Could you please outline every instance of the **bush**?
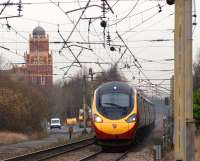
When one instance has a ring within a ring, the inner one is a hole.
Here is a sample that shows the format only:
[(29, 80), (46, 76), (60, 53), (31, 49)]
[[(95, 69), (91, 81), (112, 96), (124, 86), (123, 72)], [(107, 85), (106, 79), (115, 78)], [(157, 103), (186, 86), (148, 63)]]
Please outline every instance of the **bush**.
[(10, 80), (8, 77), (5, 79), (0, 78), (0, 130), (4, 131), (23, 132), (28, 132), (39, 131), (43, 128), (41, 128), (41, 123), (44, 118), (47, 118), (48, 111), (47, 106), (47, 99), (37, 90), (32, 87), (26, 85), (21, 83)]
[(196, 121), (196, 125), (199, 130), (200, 126), (200, 90), (196, 91), (195, 90), (193, 97), (193, 108), (194, 118)]

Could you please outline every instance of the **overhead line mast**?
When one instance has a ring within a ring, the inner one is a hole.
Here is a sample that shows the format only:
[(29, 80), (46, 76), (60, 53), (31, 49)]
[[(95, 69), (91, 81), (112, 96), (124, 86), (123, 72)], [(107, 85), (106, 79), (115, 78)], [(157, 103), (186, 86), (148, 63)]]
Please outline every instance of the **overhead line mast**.
[(194, 125), (192, 105), (192, 95), (193, 91), (192, 80), (192, 0), (167, 0), (168, 5), (172, 5), (175, 1), (175, 45), (174, 43), (175, 49), (175, 105), (174, 114), (175, 126), (174, 130), (175, 142), (175, 161), (194, 161)]

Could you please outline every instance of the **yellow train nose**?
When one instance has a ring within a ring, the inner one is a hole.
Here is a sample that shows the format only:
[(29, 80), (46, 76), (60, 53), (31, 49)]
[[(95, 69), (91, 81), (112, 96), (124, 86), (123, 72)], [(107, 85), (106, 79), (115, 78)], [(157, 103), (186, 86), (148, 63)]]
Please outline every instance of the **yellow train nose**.
[(107, 134), (116, 135), (125, 133), (131, 129), (131, 127), (132, 129), (135, 123), (129, 124), (124, 122), (118, 123), (120, 122), (115, 122), (109, 123), (103, 122), (105, 123), (96, 123), (95, 125), (97, 129)]
[(123, 123), (104, 123), (102, 127), (101, 127), (103, 132), (110, 134), (120, 134), (124, 133), (128, 131), (128, 125)]

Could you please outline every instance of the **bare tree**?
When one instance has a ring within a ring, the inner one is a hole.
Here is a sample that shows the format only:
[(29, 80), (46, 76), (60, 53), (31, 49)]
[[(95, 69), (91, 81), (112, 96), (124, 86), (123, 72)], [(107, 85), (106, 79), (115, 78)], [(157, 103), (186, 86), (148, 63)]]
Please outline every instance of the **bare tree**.
[(200, 89), (200, 51), (197, 58), (197, 60), (193, 65), (193, 73), (194, 71), (193, 76), (193, 86), (194, 90)]
[(105, 72), (103, 73), (98, 74), (96, 77), (96, 82), (93, 84), (95, 84), (94, 86), (96, 87), (103, 83), (113, 81), (126, 81), (126, 79), (118, 70), (118, 68), (116, 64), (113, 66)]
[(0, 56), (0, 73), (3, 69), (3, 59), (1, 55)]
[(91, 86), (89, 85), (93, 84), (94, 89), (101, 84), (105, 82), (112, 81), (125, 81), (125, 78), (119, 72), (117, 68), (117, 65), (115, 65), (103, 73), (100, 73), (95, 77), (93, 82), (89, 82), (91, 81), (89, 78), (88, 73), (88, 69), (85, 68), (81, 70), (72, 78), (64, 82), (65, 83), (59, 82), (52, 87), (47, 94), (48, 96), (48, 105), (50, 112), (50, 117), (59, 117), (63, 120), (69, 117), (78, 117), (80, 108), (83, 108), (83, 78), (84, 74), (86, 77), (86, 84), (87, 104), (90, 105), (91, 103)]
[(7, 75), (2, 74), (0, 78), (0, 122), (1, 122), (0, 126), (0, 130), (12, 131), (29, 132), (37, 131), (41, 131), (42, 127), (41, 128), (41, 123), (48, 115), (47, 101), (45, 96), (35, 88), (29, 86), (20, 82), (11, 80), (9, 76)]

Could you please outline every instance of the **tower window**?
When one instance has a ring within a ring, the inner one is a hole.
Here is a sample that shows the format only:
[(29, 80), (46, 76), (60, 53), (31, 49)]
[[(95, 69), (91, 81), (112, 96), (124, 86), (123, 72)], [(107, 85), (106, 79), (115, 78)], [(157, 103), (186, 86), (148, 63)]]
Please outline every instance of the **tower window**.
[(46, 77), (42, 76), (41, 75), (40, 83), (41, 85), (45, 85), (46, 83)]
[(32, 84), (36, 85), (37, 83), (37, 77), (32, 77)]

